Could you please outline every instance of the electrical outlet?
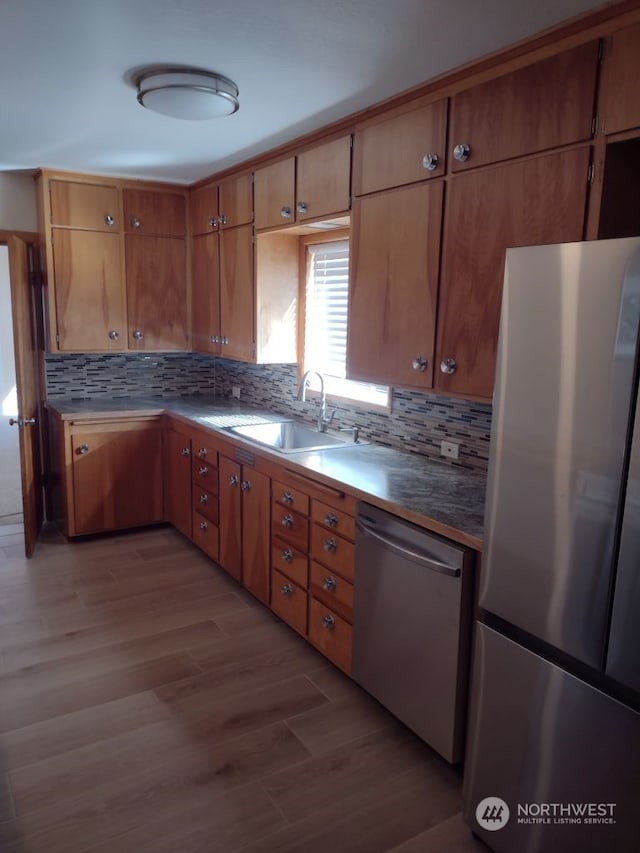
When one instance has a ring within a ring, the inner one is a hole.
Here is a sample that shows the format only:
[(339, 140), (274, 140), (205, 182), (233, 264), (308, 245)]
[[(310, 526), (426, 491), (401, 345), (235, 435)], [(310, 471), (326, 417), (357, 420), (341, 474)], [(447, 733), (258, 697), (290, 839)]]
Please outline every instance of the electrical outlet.
[(241, 395), (241, 387), (239, 386), (232, 386), (231, 393), (231, 397), (234, 399), (240, 399)]
[(441, 443), (441, 455), (453, 459), (459, 459), (459, 444), (450, 441), (442, 440)]

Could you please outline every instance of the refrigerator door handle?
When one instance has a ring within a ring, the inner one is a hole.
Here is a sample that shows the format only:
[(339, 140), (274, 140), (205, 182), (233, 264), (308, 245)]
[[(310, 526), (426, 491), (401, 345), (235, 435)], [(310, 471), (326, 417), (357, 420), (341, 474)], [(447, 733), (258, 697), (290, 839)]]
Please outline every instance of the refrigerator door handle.
[(425, 553), (408, 547), (400, 540), (396, 538), (381, 534), (359, 520), (356, 523), (357, 529), (367, 536), (373, 538), (394, 553), (412, 560), (427, 569), (453, 577), (460, 577), (462, 571), (458, 568), (454, 568), (437, 560)]

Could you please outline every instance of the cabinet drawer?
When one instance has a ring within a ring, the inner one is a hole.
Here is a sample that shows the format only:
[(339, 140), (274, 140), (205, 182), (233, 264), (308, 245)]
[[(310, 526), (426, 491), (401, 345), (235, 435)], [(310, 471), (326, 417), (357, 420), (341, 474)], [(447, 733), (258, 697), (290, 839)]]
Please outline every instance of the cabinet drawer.
[(219, 523), (219, 503), (217, 495), (194, 482), (192, 497), (194, 510), (216, 525)]
[(193, 542), (210, 557), (214, 560), (218, 562), (219, 554), (219, 527), (197, 512), (194, 512), (193, 521)]
[(51, 218), (52, 224), (76, 228), (117, 232), (120, 224), (120, 205), (117, 187), (52, 180), (50, 184)]
[(209, 466), (217, 468), (218, 466), (218, 452), (209, 445), (194, 438), (193, 445), (193, 457), (195, 461), (199, 461)]
[(317, 500), (313, 500), (311, 514), (312, 520), (328, 530), (332, 530), (337, 532), (341, 535), (352, 540), (355, 538), (355, 521), (354, 517), (345, 513)]
[(325, 604), (345, 619), (351, 622), (353, 621), (353, 585), (338, 575), (334, 574), (318, 563), (312, 561), (310, 568), (310, 591), (313, 597)]
[(325, 605), (311, 597), (309, 603), (309, 638), (316, 647), (339, 667), (349, 675), (351, 671), (352, 647), (352, 628), (350, 624)]
[(316, 524), (313, 524), (311, 534), (311, 556), (315, 560), (346, 578), (352, 580), (354, 571), (354, 544)]
[(307, 518), (287, 508), (283, 507), (274, 501), (272, 508), (272, 534), (281, 538), (305, 552), (308, 550), (309, 522)]
[(307, 622), (307, 593), (279, 572), (274, 570), (271, 579), (271, 609), (286, 622), (302, 634), (306, 634)]
[(212, 493), (217, 495), (219, 491), (218, 484), (218, 470), (216, 466), (207, 461), (207, 462), (194, 458), (192, 471), (194, 484), (198, 484)]
[(293, 580), (302, 587), (306, 588), (308, 583), (308, 556), (303, 552), (293, 547), (288, 543), (276, 536), (273, 536), (271, 546), (271, 568), (280, 571)]
[(298, 489), (287, 484), (280, 482), (274, 480), (272, 493), (274, 501), (281, 505), (294, 510), (303, 515), (309, 515), (309, 497)]

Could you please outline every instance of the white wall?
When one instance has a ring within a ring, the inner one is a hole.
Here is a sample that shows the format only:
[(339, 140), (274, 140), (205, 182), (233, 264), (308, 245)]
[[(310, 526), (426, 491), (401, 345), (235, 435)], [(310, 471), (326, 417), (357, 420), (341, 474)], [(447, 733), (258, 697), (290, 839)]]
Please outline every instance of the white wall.
[(38, 231), (35, 182), (32, 175), (23, 173), (0, 172), (0, 230)]

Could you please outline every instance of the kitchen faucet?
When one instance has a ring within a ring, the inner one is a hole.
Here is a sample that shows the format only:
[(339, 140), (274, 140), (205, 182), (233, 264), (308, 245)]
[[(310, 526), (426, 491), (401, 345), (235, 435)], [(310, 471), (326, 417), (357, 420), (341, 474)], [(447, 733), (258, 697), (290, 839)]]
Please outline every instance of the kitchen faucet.
[(314, 374), (320, 379), (320, 409), (317, 420), (317, 425), (318, 431), (322, 433), (326, 432), (327, 427), (332, 421), (335, 414), (335, 409), (327, 417), (326, 404), (326, 399), (324, 379), (320, 372), (313, 370), (308, 370), (304, 373), (297, 390), (296, 400), (301, 401), (306, 401), (306, 390), (308, 386), (310, 374)]

